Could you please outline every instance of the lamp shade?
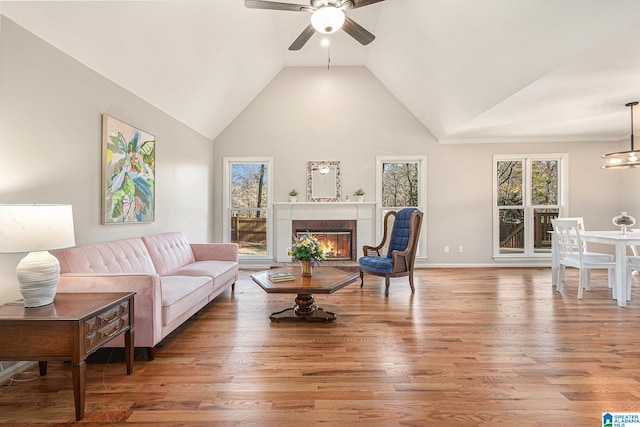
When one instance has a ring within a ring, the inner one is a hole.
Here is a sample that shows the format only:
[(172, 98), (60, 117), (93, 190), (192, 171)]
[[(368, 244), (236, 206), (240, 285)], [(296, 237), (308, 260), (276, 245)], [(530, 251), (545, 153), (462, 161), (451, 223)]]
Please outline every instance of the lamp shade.
[(71, 205), (0, 205), (0, 253), (11, 253), (30, 252), (17, 264), (16, 273), (25, 307), (38, 307), (53, 303), (56, 291), (60, 275), (60, 266), (58, 260), (47, 250), (59, 249), (75, 245), (75, 240), (72, 209)]
[(324, 34), (331, 34), (341, 29), (345, 21), (345, 15), (344, 11), (334, 6), (328, 5), (321, 8), (312, 13), (311, 23), (315, 30)]
[(72, 205), (0, 205), (0, 253), (14, 253), (53, 250), (74, 246), (75, 240)]

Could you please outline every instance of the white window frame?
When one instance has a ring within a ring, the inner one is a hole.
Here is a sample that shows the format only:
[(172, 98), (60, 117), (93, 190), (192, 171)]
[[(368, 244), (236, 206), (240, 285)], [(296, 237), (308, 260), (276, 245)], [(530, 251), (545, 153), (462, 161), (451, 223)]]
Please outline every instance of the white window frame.
[[(535, 209), (544, 208), (557, 208), (559, 217), (567, 216), (568, 172), (568, 153), (544, 153), (542, 154), (523, 154), (493, 155), (493, 161), (492, 172), (493, 176), (492, 180), (493, 224), (493, 257), (503, 259), (516, 258), (520, 260), (527, 258), (551, 258), (551, 253), (534, 252), (534, 226), (533, 221)], [(523, 181), (522, 185), (523, 191), (523, 203), (521, 207), (524, 211), (525, 231), (525, 245), (523, 253), (504, 254), (500, 252), (500, 242), (499, 211), (505, 206), (498, 206), (498, 195), (497, 164), (502, 161), (523, 161)], [(532, 173), (532, 161), (558, 160), (558, 205), (531, 205), (532, 193), (531, 183)]]
[(423, 155), (404, 155), (402, 156), (376, 156), (376, 199), (377, 209), (376, 234), (377, 238), (375, 244), (379, 243), (383, 237), (384, 226), (383, 222), (384, 216), (384, 212), (391, 208), (382, 206), (382, 167), (384, 163), (410, 163), (414, 162), (418, 164), (418, 202), (416, 207), (423, 213), (423, 222), (421, 228), (416, 258), (427, 259), (427, 248), (426, 241), (427, 229), (426, 225), (427, 219), (427, 157)]
[(244, 164), (248, 163), (267, 164), (268, 182), (267, 180), (268, 201), (267, 206), (261, 209), (267, 212), (267, 219), (266, 223), (267, 229), (267, 249), (265, 255), (254, 255), (238, 254), (239, 259), (250, 259), (254, 260), (273, 259), (273, 249), (274, 245), (273, 238), (273, 179), (273, 157), (223, 157), (223, 199), (224, 203), (223, 216), (223, 241), (227, 243), (231, 242), (231, 211), (234, 210), (231, 205), (231, 193), (230, 189), (231, 177), (231, 166), (234, 164)]

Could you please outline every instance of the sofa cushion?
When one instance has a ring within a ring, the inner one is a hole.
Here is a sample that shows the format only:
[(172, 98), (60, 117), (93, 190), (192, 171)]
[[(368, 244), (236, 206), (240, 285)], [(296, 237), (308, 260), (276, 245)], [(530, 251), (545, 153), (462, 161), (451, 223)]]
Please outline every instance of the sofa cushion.
[(207, 300), (209, 295), (213, 292), (213, 283), (211, 278), (207, 277), (167, 276), (163, 276), (160, 278), (162, 290), (162, 309), (163, 313), (162, 320), (164, 326), (170, 323), (186, 312), (202, 300)]
[(173, 271), (188, 264), (193, 263), (195, 259), (192, 249), (185, 235), (181, 232), (166, 233), (141, 237), (147, 249), (158, 273), (162, 276), (169, 274)]
[(237, 278), (238, 270), (238, 263), (234, 261), (220, 261), (211, 260), (207, 261), (197, 261), (172, 271), (170, 274), (174, 275), (197, 276), (207, 276), (213, 278), (214, 290), (215, 290), (233, 278)]
[(61, 274), (70, 273), (157, 273), (147, 248), (140, 238), (127, 239), (70, 248), (59, 251), (54, 254), (60, 262)]

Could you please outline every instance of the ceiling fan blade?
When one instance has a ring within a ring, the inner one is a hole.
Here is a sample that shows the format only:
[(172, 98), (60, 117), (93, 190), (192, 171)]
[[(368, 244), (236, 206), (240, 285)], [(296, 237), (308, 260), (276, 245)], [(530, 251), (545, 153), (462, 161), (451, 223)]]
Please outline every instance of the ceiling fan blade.
[(375, 38), (375, 36), (350, 18), (346, 17), (342, 29), (359, 42), (363, 45), (366, 45), (372, 42)]
[(380, 2), (385, 0), (352, 0), (353, 5), (352, 9), (354, 9), (366, 6)]
[(304, 45), (311, 37), (315, 32), (314, 28), (310, 23), (291, 45), (288, 49), (293, 51), (294, 50), (300, 50)]
[(310, 6), (287, 3), (277, 2), (264, 1), (260, 0), (245, 0), (244, 3), (246, 8), (265, 9), (273, 10), (294, 11), (308, 11), (310, 12), (314, 10)]

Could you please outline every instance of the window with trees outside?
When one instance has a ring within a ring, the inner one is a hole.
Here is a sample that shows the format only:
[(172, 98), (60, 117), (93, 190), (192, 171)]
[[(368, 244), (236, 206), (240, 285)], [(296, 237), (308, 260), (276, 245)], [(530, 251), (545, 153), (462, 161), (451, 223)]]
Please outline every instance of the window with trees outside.
[(565, 175), (566, 154), (553, 154), (549, 155), (516, 155), (494, 156), (494, 256), (505, 257), (531, 257), (551, 255), (551, 243), (552, 219), (565, 214), (564, 200), (566, 181)]
[[(397, 211), (405, 207), (416, 207), (424, 213), (426, 209), (426, 156), (377, 156), (377, 162), (376, 185), (379, 210), (378, 232), (379, 242), (382, 237), (383, 228), (382, 219), (389, 210)], [(426, 227), (423, 223), (417, 256), (425, 256), (426, 248), (425, 241)]]
[(271, 212), (271, 204), (270, 199), (272, 192), (270, 172), (271, 168), (271, 158), (225, 158), (225, 195), (226, 205), (224, 223), (224, 231), (227, 241), (238, 244), (238, 254), (242, 257), (255, 257), (259, 258), (271, 256), (270, 240), (271, 226), (270, 222)]

